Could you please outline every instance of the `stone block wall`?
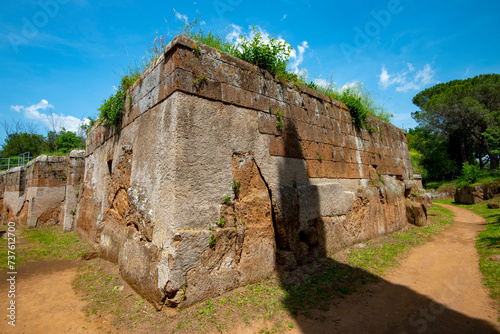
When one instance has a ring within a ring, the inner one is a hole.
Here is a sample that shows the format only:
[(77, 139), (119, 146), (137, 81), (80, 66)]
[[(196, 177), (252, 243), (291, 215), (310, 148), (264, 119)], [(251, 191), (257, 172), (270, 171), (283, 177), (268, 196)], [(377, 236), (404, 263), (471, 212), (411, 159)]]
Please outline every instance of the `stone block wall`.
[[(69, 231), (74, 229), (73, 218), (76, 213), (76, 192), (83, 180), (84, 164), (84, 151), (72, 151), (69, 156), (52, 156), (42, 155), (31, 161), (26, 166), (13, 168), (1, 174), (0, 195), (3, 199), (2, 206), (2, 219), (24, 223), (31, 227), (48, 226), (64, 223), (64, 230)], [(64, 213), (68, 211), (69, 215)]]
[(1, 195), (2, 199), (2, 216), (11, 221), (15, 219), (15, 217), (20, 215), (24, 205), (26, 184), (26, 167), (15, 167), (1, 173), (1, 178), (2, 184), (0, 188), (2, 191)]
[[(320, 256), (330, 255), (346, 246), (398, 230), (407, 224), (405, 188), (412, 171), (404, 131), (380, 120), (368, 118), (369, 130), (356, 128), (345, 105), (305, 86), (281, 83), (266, 71), (209, 47), (199, 45), (200, 52), (194, 52), (197, 43), (181, 35), (168, 44), (165, 52), (129, 91), (125, 115), (117, 128), (94, 127), (88, 137), (85, 164), (85, 179), (76, 219), (76, 230), (95, 246), (103, 257), (118, 264), (122, 275), (128, 283), (158, 308), (164, 306), (185, 306), (266, 277), (279, 265), (290, 268)], [(280, 129), (277, 115), (283, 113), (284, 128)]]
[(58, 224), (62, 221), (62, 208), (65, 197), (65, 184), (66, 186), (68, 164), (69, 160), (67, 156), (50, 156), (42, 155), (31, 161), (27, 165), (27, 174), (26, 181), (27, 185), (26, 196), (26, 202), (28, 209), (27, 223), (29, 227), (42, 226), (48, 226)]
[(468, 204), (474, 204), (493, 198), (496, 194), (500, 193), (500, 184), (497, 182), (492, 182), (485, 185), (472, 185), (456, 189), (454, 196), (455, 203)]
[(85, 153), (82, 149), (77, 151), (71, 151), (69, 155), (69, 161), (67, 171), (67, 178), (65, 186), (65, 197), (63, 211), (63, 231), (73, 231), (75, 228), (75, 219), (78, 207), (78, 202), (85, 172)]

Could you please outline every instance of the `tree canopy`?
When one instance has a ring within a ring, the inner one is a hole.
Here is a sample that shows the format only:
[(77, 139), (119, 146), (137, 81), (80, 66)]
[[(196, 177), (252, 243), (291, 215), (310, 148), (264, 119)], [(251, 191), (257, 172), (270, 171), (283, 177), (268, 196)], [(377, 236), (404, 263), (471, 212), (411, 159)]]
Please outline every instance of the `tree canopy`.
[(32, 129), (26, 129), (26, 127), (22, 127), (17, 126), (13, 132), (9, 131), (0, 151), (0, 157), (4, 158), (16, 156), (26, 152), (30, 152), (31, 156), (35, 157), (43, 153), (61, 153), (65, 154), (74, 149), (85, 147), (84, 139), (73, 132), (67, 131), (63, 128), (59, 131), (49, 131), (46, 136), (35, 133)]
[(413, 99), (413, 103), (421, 109), (411, 115), (418, 123), (421, 130), (439, 136), (447, 141), (451, 146), (449, 150), (458, 152), (456, 159), (459, 169), (463, 163), (478, 160), (482, 167), (488, 163), (491, 169), (498, 169), (500, 154), (500, 74), (486, 74), (463, 80), (456, 80), (436, 85), (417, 94)]

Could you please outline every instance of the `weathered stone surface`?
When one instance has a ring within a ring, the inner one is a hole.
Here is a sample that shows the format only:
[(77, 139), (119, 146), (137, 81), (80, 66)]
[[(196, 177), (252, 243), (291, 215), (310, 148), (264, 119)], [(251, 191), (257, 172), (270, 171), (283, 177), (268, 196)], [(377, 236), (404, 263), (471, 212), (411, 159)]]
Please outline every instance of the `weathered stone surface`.
[(63, 213), (62, 209), (63, 205), (63, 202), (61, 202), (54, 207), (44, 211), (37, 220), (36, 225), (37, 227), (50, 226), (60, 224), (63, 219)]
[(101, 257), (116, 264), (119, 261), (121, 248), (126, 239), (126, 226), (123, 220), (114, 209), (108, 209), (104, 216), (104, 220), (99, 222), (97, 228), (97, 238), (96, 236), (97, 248)]
[(125, 281), (136, 291), (142, 296), (153, 304), (157, 309), (161, 309), (163, 305), (165, 297), (165, 293), (158, 288), (158, 274), (156, 265), (158, 261), (158, 251), (156, 247), (150, 243), (141, 241), (135, 230), (129, 228), (127, 232), (127, 238), (121, 245), (120, 256), (118, 262), (121, 274)]
[(414, 196), (413, 199), (415, 201), (423, 204), (426, 208), (430, 208), (432, 205), (432, 198), (430, 193), (422, 193)]
[(284, 185), (283, 186), (273, 185), (271, 187), (272, 201), (276, 231), (275, 231), (277, 238), (278, 248), (285, 250), (292, 250), (298, 242), (298, 236), (297, 232), (299, 229), (299, 202), (296, 188)]
[[(41, 225), (48, 224), (59, 224), (60, 222), (61, 205), (65, 198), (65, 186), (61, 186), (57, 187), (29, 187), (27, 190), (26, 200), (28, 204), (28, 226), (34, 227), (38, 225), (39, 221)], [(55, 211), (54, 211), (56, 207), (59, 208)], [(45, 218), (41, 217), (46, 214)]]
[(337, 183), (330, 183), (332, 184), (311, 185), (298, 187), (298, 197), (300, 209), (299, 217), (300, 227), (302, 230), (310, 221), (323, 216), (334, 216), (345, 215), (351, 209), (354, 199), (354, 194), (350, 192), (345, 192), (342, 186)]
[(484, 201), (484, 191), (482, 186), (468, 186), (458, 189), (456, 189), (455, 196), (454, 198), (456, 203), (467, 204), (474, 204), (479, 202)]
[(406, 202), (406, 209), (408, 222), (416, 226), (426, 226), (427, 224), (427, 211), (425, 205), (421, 203), (408, 200)]
[(238, 269), (240, 264), (243, 246), (245, 230), (245, 226), (240, 224), (237, 228), (230, 226), (222, 229), (218, 228), (214, 231), (215, 245), (203, 252), (202, 263), (201, 265), (190, 270), (187, 274), (187, 288), (185, 292), (186, 298), (185, 304), (189, 305), (233, 289), (241, 285), (240, 280), (240, 273)]
[[(77, 230), (101, 250), (101, 255), (119, 263), (128, 282), (159, 308), (162, 304), (183, 307), (248, 283), (257, 281), (270, 274), (278, 263), (288, 269), (322, 255), (331, 254), (343, 247), (400, 229), (407, 223), (403, 180), (408, 179), (411, 169), (405, 138), (399, 129), (370, 117), (374, 133), (354, 128), (348, 109), (344, 105), (306, 87), (281, 84), (268, 73), (238, 59), (202, 45), (199, 56), (192, 53), (193, 41), (181, 36), (167, 46), (166, 51), (130, 90), (124, 117), (117, 129), (96, 127), (88, 135), (85, 179), (77, 212)], [(281, 110), (284, 115), (284, 129), (278, 130), (276, 114)], [(215, 225), (222, 217), (226, 222), (222, 228)], [(126, 267), (131, 256), (136, 256), (132, 266)], [(235, 193), (231, 185), (239, 182), (239, 190)], [(230, 202), (224, 203), (224, 196), (229, 196)]]
[(72, 150), (69, 154), (69, 158), (84, 158), (85, 156), (85, 150)]
[(490, 184), (484, 185), (469, 186), (458, 189), (456, 189), (455, 194), (455, 202), (465, 204), (473, 204), (487, 200), (493, 198), (496, 194), (500, 193), (500, 182), (491, 182)]
[(276, 261), (275, 258), (276, 247), (272, 216), (272, 210), (270, 194), (267, 185), (262, 177), (252, 154), (233, 154), (233, 174), (234, 180), (240, 184), (238, 196), (235, 205), (235, 211), (237, 216), (245, 225), (245, 233), (239, 268), (241, 276), (239, 283), (243, 285), (261, 280), (268, 275), (274, 270)]
[(96, 240), (97, 223), (99, 215), (99, 208), (98, 203), (93, 197), (93, 192), (91, 188), (85, 184), (81, 187), (81, 198), (79, 202), (76, 219), (76, 232), (88, 242), (92, 245)]

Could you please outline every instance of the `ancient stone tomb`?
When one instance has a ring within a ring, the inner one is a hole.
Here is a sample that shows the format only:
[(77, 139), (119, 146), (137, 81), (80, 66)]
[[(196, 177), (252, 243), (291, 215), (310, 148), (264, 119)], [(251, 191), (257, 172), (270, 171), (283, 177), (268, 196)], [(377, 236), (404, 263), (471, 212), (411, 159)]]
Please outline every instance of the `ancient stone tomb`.
[[(347, 108), (341, 103), (302, 85), (283, 84), (262, 69), (179, 35), (169, 44), (165, 52), (128, 92), (127, 105), (121, 124), (114, 128), (94, 127), (88, 137), (85, 164), (85, 176), (76, 217), (76, 230), (97, 248), (102, 257), (118, 264), (122, 275), (129, 284), (158, 308), (164, 306), (186, 306), (245, 284), (260, 280), (273, 272), (277, 266), (288, 269), (317, 257), (331, 254), (345, 246), (398, 230), (407, 224), (406, 211), (412, 171), (404, 132), (390, 124), (369, 118), (370, 129), (356, 129)], [(279, 124), (282, 113), (284, 126)]]
[(73, 151), (67, 156), (52, 156), (42, 155), (31, 161), (25, 166), (13, 168), (0, 173), (0, 214), (3, 220), (13, 221), (33, 227), (49, 226), (60, 224), (66, 232), (74, 230), (74, 219), (76, 214), (79, 190), (83, 180), (84, 164), (84, 151)]

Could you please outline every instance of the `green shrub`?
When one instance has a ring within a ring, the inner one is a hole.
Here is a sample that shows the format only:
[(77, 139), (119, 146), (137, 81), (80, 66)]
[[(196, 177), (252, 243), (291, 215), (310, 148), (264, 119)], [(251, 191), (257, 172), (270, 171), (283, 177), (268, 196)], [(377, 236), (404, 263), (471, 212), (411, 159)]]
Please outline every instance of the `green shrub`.
[(103, 125), (107, 127), (110, 126), (115, 126), (119, 124), (121, 120), (123, 112), (125, 108), (126, 95), (127, 89), (133, 85), (140, 77), (140, 73), (138, 69), (135, 69), (134, 71), (122, 77), (120, 85), (115, 94), (110, 96), (107, 100), (104, 101), (98, 109), (100, 113), (98, 117), (98, 121)]
[(256, 65), (268, 71), (273, 74), (280, 76), (285, 76), (285, 79), (288, 79), (294, 75), (287, 71), (287, 67), (292, 47), (287, 43), (283, 41), (277, 40), (273, 37), (266, 43), (263, 38), (261, 32), (254, 27), (252, 27), (254, 35), (252, 39), (247, 40), (245, 36), (240, 36), (241, 44), (232, 46), (231, 51), (232, 54), (241, 59)]
[(479, 166), (474, 164), (470, 164), (466, 162), (466, 163), (463, 164), (462, 169), (462, 174), (459, 179), (460, 182), (458, 183), (456, 187), (458, 188), (462, 188), (470, 185), (478, 181), (481, 175), (481, 170)]
[(376, 102), (373, 93), (367, 90), (362, 83), (357, 83), (348, 88), (337, 88), (332, 81), (327, 87), (318, 87), (318, 91), (335, 99), (344, 103), (349, 108), (353, 123), (359, 128), (367, 127), (367, 117), (370, 116), (377, 118), (389, 123), (393, 115), (386, 111), (384, 107)]
[[(254, 64), (276, 76), (281, 82), (290, 81), (296, 84), (300, 83), (330, 96), (346, 104), (349, 108), (355, 124), (360, 128), (366, 127), (366, 119), (368, 115), (390, 122), (392, 115), (378, 105), (370, 92), (364, 89), (363, 84), (358, 84), (353, 87), (343, 90), (335, 88), (332, 84), (325, 88), (318, 87), (314, 82), (308, 82), (305, 75), (299, 76), (287, 69), (292, 49), (289, 43), (282, 40), (278, 40), (272, 36), (268, 41), (257, 28), (253, 26), (253, 37), (248, 39), (244, 36), (240, 36), (237, 43), (233, 45), (225, 40), (225, 38), (211, 32), (205, 33), (200, 27), (202, 21), (199, 17), (190, 22), (185, 22), (181, 32), (195, 41), (217, 49)], [(129, 67), (129, 73), (122, 78), (122, 82), (117, 92), (106, 100), (99, 109), (100, 113), (98, 120), (105, 126), (117, 125), (121, 119), (125, 104), (126, 91), (134, 82), (140, 78), (140, 73), (157, 60), (164, 51), (167, 43), (164, 36), (157, 36), (148, 50), (141, 67), (136, 66), (132, 71)], [(201, 48), (197, 44), (192, 46), (195, 55), (201, 55)], [(206, 81), (206, 77), (195, 79), (195, 86), (200, 85)], [(282, 121), (278, 119), (277, 126), (281, 130), (284, 125)]]

